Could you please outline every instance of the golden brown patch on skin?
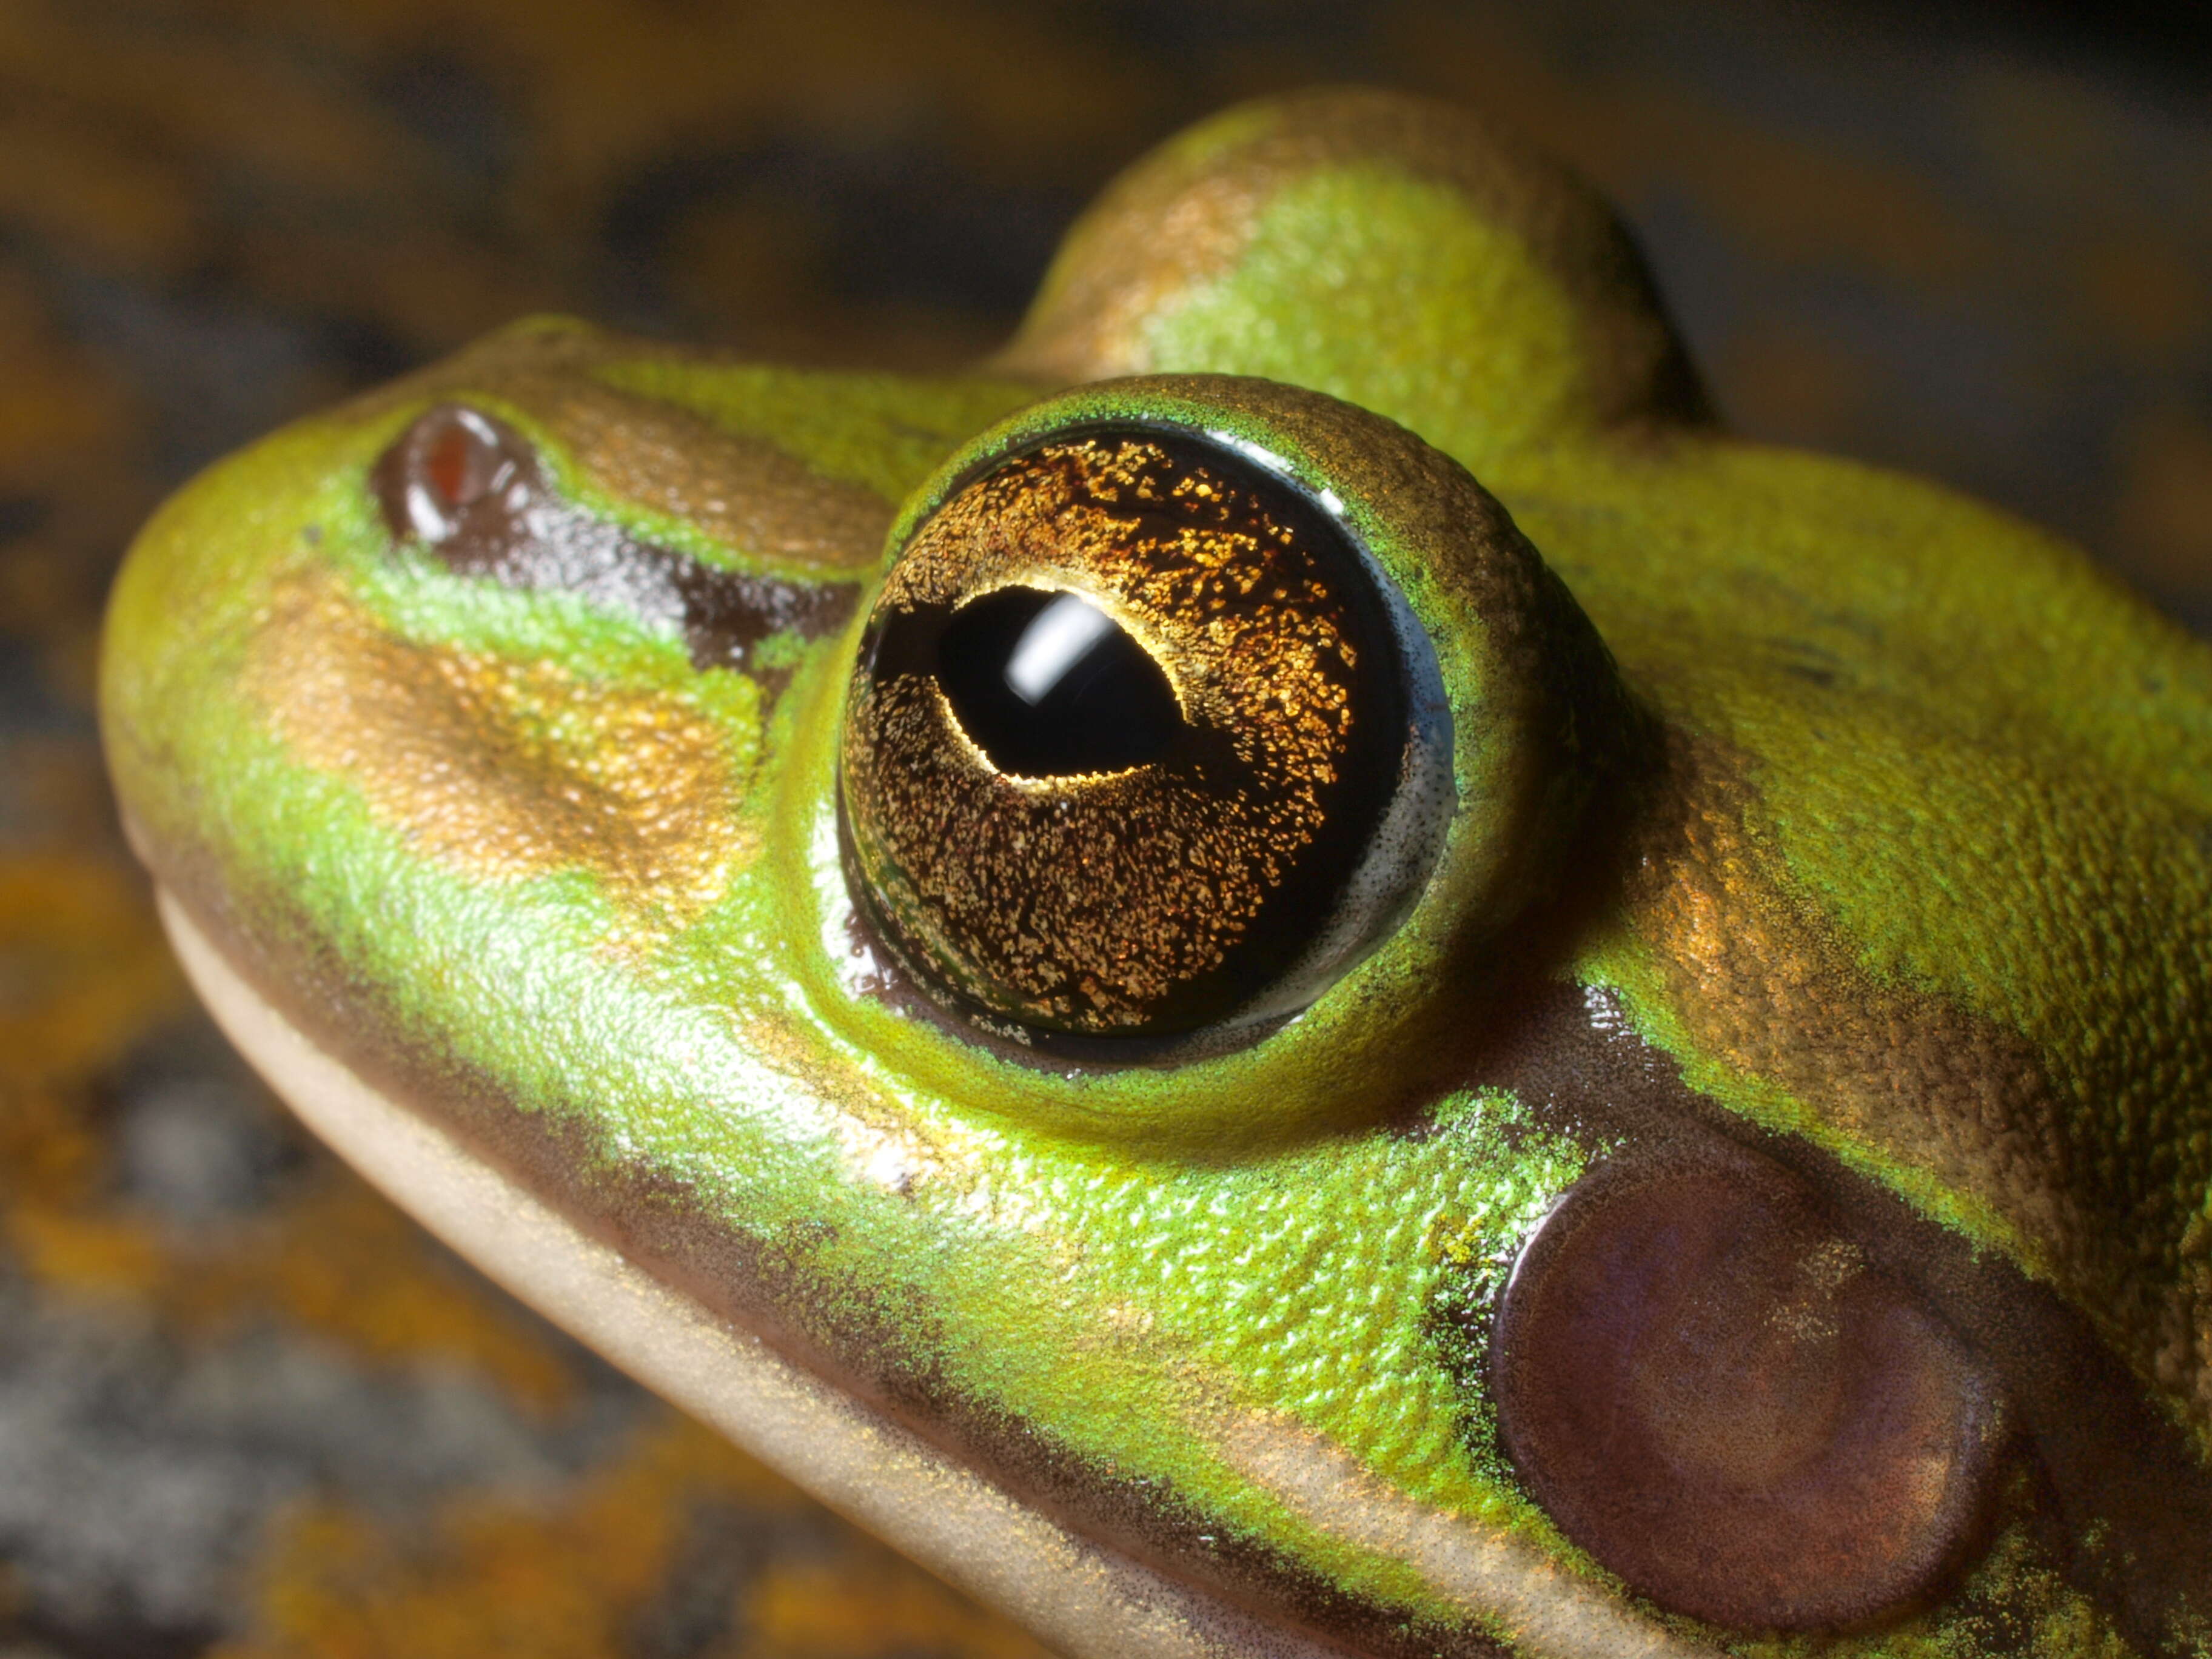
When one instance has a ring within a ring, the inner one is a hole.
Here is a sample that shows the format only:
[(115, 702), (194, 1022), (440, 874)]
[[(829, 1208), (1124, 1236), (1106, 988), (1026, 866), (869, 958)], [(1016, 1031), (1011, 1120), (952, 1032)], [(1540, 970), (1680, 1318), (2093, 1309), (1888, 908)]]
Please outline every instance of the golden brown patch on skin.
[(769, 442), (732, 436), (683, 409), (589, 382), (557, 377), (517, 376), (492, 389), (544, 422), (598, 487), (630, 503), (691, 525), (706, 536), (747, 554), (854, 570), (872, 566), (878, 557), (893, 514), (890, 504), (862, 486), (823, 477)]
[(280, 590), (249, 653), (242, 689), (265, 708), (272, 728), (305, 763), (342, 775), (362, 789), (375, 815), (434, 860), (477, 879), (514, 881), (580, 867), (594, 872), (626, 921), (625, 944), (681, 927), (711, 906), (757, 847), (738, 815), (745, 775), (722, 727), (667, 693), (581, 679), (553, 665), (414, 642), (385, 630), (352, 603), (331, 578), (317, 574)]
[(2094, 1114), (2062, 1096), (2027, 1036), (1927, 993), (1874, 980), (1794, 884), (1757, 829), (1759, 802), (1744, 757), (1709, 739), (1680, 741), (1631, 896), (1635, 924), (1663, 975), (1661, 994), (1700, 1054), (1713, 1064), (1769, 1080), (1807, 1103), (1845, 1142), (1871, 1148), (1885, 1161), (1920, 1171), (1995, 1213), (2034, 1246), (2060, 1291), (2087, 1313), (2127, 1360), (2203, 1437), (2212, 1425), (2212, 1382), (2203, 1358), (2212, 1303), (2203, 1276), (2178, 1273), (2166, 1240), (2147, 1241), (2125, 1196), (2100, 1190), (2069, 1119), (2092, 1121)]
[(550, 329), (501, 335), (374, 395), (362, 407), (381, 408), (441, 390), (465, 401), (471, 393), (506, 401), (548, 429), (592, 485), (637, 507), (667, 515), (744, 554), (843, 569), (871, 568), (879, 557), (893, 514), (891, 505), (862, 485), (824, 477), (767, 441), (732, 434), (684, 408), (599, 383), (591, 377), (594, 366), (635, 358), (642, 350), (679, 356), (665, 345), (643, 348), (618, 336)]
[(1249, 240), (1253, 225), (1269, 197), (1295, 173), (1279, 133), (1275, 143), (1253, 145), (1242, 168), (1224, 168), (1212, 158), (1169, 157), (1124, 173), (1069, 234), (1058, 264), (1066, 276), (1043, 290), (1018, 337), (995, 362), (1000, 369), (1065, 383), (1148, 372), (1152, 367), (1140, 330), (1177, 295), (1231, 270)]
[(1073, 228), (1020, 334), (993, 365), (1002, 372), (1068, 383), (1155, 370), (1143, 327), (1183, 293), (1231, 270), (1249, 245), (1259, 216), (1279, 192), (1318, 171), (1377, 166), (1458, 191), (1472, 216), (1515, 234), (1561, 289), (1583, 325), (1590, 412), (1602, 424), (1655, 414), (1701, 419), (1706, 411), (1695, 375), (1666, 322), (1643, 261), (1607, 204), (1571, 172), (1456, 107), (1391, 94), (1331, 89), (1274, 101), (1262, 126), (1223, 147), (1170, 147), (1127, 171)]

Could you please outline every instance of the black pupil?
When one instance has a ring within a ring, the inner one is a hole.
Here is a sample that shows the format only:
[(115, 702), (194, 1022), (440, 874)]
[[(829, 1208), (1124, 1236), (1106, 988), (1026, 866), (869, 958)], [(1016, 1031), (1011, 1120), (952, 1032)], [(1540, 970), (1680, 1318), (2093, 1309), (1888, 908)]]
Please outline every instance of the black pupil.
[(936, 676), (963, 729), (1001, 773), (1037, 778), (1109, 772), (1146, 764), (1164, 755), (1182, 724), (1178, 705), (1163, 671), (1139, 643), (1101, 611), (1075, 594), (1014, 586), (995, 591), (960, 609), (939, 638)]

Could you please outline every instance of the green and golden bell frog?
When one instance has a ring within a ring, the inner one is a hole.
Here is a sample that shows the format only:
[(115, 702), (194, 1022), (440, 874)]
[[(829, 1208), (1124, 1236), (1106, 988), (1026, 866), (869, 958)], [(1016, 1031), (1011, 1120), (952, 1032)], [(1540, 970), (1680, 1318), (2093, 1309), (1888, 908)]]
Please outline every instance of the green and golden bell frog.
[(1072, 231), (1017, 339), (971, 374), (925, 378), (781, 368), (539, 319), (260, 443), (191, 484), (143, 532), (114, 592), (104, 652), (104, 732), (125, 815), (193, 978), (247, 1054), (334, 1146), (470, 1256), (653, 1384), (1071, 1655), (2094, 1656), (2203, 1655), (2212, 1626), (2212, 653), (2049, 536), (1929, 483), (1729, 435), (1613, 217), (1575, 181), (1462, 114), (1380, 93), (1322, 93), (1232, 110), (1138, 163)]

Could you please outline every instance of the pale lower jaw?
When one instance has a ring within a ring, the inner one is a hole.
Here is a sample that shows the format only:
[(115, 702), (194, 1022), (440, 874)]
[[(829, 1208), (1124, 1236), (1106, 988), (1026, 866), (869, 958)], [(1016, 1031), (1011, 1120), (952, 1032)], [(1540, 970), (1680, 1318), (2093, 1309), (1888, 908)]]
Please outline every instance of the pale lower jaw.
[(230, 1041), (314, 1133), (396, 1204), (504, 1287), (680, 1407), (906, 1554), (1074, 1659), (1345, 1659), (1343, 1650), (1270, 1624), (1051, 1522), (905, 1428), (788, 1361), (756, 1337), (653, 1279), (611, 1248), (592, 1238), (427, 1121), (374, 1088), (296, 1028), (233, 969), (169, 892), (156, 895), (162, 921), (191, 982)]

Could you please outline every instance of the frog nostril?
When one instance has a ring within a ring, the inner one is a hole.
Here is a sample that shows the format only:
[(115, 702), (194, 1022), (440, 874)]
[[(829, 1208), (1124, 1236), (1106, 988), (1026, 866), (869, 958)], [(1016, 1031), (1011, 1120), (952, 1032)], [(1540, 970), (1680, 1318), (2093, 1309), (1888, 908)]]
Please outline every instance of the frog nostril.
[(374, 482), (386, 519), (395, 535), (412, 536), (434, 545), (448, 542), (472, 526), (483, 533), (491, 528), (480, 521), (488, 515), (505, 520), (519, 509), (533, 477), (529, 447), (519, 435), (476, 410), (456, 404), (434, 408), (417, 419), (379, 464)]
[(1830, 1226), (1795, 1178), (1751, 1153), (1716, 1150), (1708, 1157), (1600, 1172), (1571, 1192), (1525, 1249), (1501, 1304), (1492, 1352), (1501, 1432), (1516, 1467), (1563, 1531), (1661, 1606), (1741, 1629), (1831, 1627), (1863, 1622), (1912, 1602), (1958, 1558), (1988, 1498), (2001, 1416), (1996, 1389), (1955, 1334)]

